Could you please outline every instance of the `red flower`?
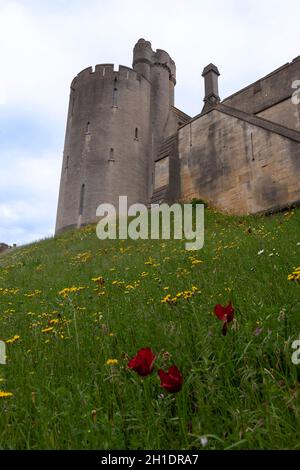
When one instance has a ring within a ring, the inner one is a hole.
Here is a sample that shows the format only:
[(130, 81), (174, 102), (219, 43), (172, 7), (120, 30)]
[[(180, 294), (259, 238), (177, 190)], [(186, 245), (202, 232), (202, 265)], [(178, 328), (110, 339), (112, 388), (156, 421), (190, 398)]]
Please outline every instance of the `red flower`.
[(158, 374), (160, 378), (161, 382), (161, 387), (165, 388), (168, 392), (173, 393), (179, 392), (181, 390), (183, 382), (183, 378), (179, 370), (175, 364), (168, 369), (168, 372), (165, 372), (161, 369), (158, 370)]
[(234, 318), (234, 312), (235, 312), (231, 302), (225, 307), (219, 304), (214, 307), (214, 312), (216, 316), (217, 316), (219, 320), (223, 321), (223, 325), (222, 332), (225, 337), (227, 333), (227, 326)]
[(135, 370), (138, 374), (142, 376), (146, 376), (150, 374), (151, 373), (153, 369), (153, 365), (156, 357), (151, 348), (143, 348), (138, 351), (138, 352), (135, 357), (134, 357), (130, 360), (128, 364), (128, 368)]

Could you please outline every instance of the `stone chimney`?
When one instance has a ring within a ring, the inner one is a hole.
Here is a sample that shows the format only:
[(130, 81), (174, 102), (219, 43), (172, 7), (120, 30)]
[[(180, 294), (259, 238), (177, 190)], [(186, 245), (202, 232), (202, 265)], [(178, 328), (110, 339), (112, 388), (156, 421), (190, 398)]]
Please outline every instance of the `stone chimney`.
[(205, 89), (204, 106), (202, 112), (208, 111), (209, 109), (213, 107), (220, 102), (219, 92), (218, 87), (218, 78), (220, 74), (217, 67), (212, 63), (204, 68), (202, 75), (204, 77), (205, 85)]

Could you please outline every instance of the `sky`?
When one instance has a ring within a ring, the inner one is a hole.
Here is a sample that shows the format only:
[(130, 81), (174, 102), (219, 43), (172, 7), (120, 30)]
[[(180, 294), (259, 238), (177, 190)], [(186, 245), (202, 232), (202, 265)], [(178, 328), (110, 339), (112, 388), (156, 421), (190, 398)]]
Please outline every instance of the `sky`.
[(203, 79), (201, 75), (203, 68), (211, 62), (217, 65), (221, 74), (219, 84), (222, 99), (300, 55), (300, 10), (298, 0), (138, 0), (0, 0), (0, 242), (19, 245), (52, 236), (54, 232), (70, 83), (81, 69), (103, 63), (131, 66), (133, 45), (142, 37), (150, 41), (153, 49), (165, 49), (176, 62), (177, 82), (175, 93), (175, 105), (191, 116), (199, 114), (203, 104)]

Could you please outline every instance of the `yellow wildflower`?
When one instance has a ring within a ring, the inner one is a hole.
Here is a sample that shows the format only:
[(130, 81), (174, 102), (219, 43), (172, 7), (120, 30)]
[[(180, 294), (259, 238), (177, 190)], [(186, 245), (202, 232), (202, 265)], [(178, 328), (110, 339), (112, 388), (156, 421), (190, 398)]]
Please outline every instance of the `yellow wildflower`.
[(14, 395), (10, 392), (0, 391), (0, 398), (6, 398), (11, 397)]
[(293, 273), (288, 276), (288, 280), (293, 281), (300, 281), (300, 267), (296, 268), (293, 272)]
[(102, 277), (104, 276), (99, 276), (95, 278), (90, 279), (94, 282), (99, 285), (103, 285), (105, 282), (104, 278)]
[(193, 266), (204, 263), (200, 260), (196, 259), (195, 258), (192, 262), (192, 265), (195, 265)]
[(42, 331), (42, 333), (49, 333), (53, 331), (53, 327), (47, 327), (49, 328), (44, 328)]
[(119, 361), (116, 359), (109, 359), (106, 361), (106, 365), (112, 366), (117, 365)]
[(42, 293), (41, 291), (36, 289), (37, 290), (33, 290), (35, 291), (29, 293), (25, 293), (24, 296), (29, 298), (34, 297), (41, 294)]
[(20, 339), (20, 336), (18, 335), (14, 335), (13, 338), (6, 340), (6, 344), (12, 344), (16, 342)]
[(75, 287), (77, 286), (73, 286), (69, 288), (65, 288), (59, 292), (59, 296), (60, 295), (65, 298), (71, 293), (76, 293), (85, 289), (85, 287), (81, 286)]

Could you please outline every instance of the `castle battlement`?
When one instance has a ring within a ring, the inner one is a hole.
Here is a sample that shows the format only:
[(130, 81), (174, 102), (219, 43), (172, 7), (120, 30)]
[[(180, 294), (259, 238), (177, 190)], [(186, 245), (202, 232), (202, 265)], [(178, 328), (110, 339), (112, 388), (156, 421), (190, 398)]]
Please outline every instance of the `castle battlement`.
[(141, 80), (145, 78), (139, 74), (133, 69), (127, 66), (121, 65), (118, 66), (118, 70), (116, 70), (114, 64), (97, 64), (94, 69), (92, 66), (86, 68), (79, 72), (73, 80), (71, 84), (71, 88), (75, 88), (77, 86), (81, 84), (85, 84), (86, 80), (89, 80), (90, 78), (100, 80)]

